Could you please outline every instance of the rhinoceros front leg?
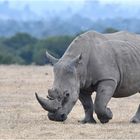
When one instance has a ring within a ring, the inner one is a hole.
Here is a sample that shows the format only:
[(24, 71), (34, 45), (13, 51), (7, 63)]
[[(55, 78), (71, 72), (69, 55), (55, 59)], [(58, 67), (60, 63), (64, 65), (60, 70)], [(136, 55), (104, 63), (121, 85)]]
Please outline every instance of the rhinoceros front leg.
[(82, 120), (78, 122), (85, 123), (96, 123), (95, 119), (93, 117), (93, 113), (94, 109), (93, 102), (91, 96), (92, 95), (87, 93), (81, 92), (79, 95), (79, 99), (81, 102), (83, 106), (85, 113), (85, 118)]
[(108, 106), (107, 105), (113, 95), (116, 88), (117, 84), (114, 80), (106, 80), (99, 82), (97, 89), (97, 91), (95, 101), (95, 112), (97, 115), (97, 116), (101, 123), (105, 123), (109, 122), (110, 119), (112, 119), (113, 115), (110, 109), (106, 107)]
[(130, 121), (132, 123), (140, 123), (140, 104), (138, 108), (138, 109), (135, 115)]

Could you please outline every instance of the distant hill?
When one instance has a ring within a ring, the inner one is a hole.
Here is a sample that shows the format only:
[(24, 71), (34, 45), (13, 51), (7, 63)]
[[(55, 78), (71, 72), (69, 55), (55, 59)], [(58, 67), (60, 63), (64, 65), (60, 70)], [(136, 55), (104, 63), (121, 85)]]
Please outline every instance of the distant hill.
[[(85, 2), (78, 5), (69, 6), (65, 4), (63, 7), (64, 1), (59, 1), (59, 3), (55, 3), (55, 1), (48, 3), (45, 0), (42, 4), (46, 5), (46, 9), (39, 11), (39, 9), (35, 9), (31, 8), (31, 5), (27, 4), (25, 5), (21, 8), (11, 6), (11, 5), (8, 1), (0, 2), (0, 36), (11, 36), (18, 32), (23, 32), (28, 33), (36, 37), (44, 37), (56, 35), (71, 35), (76, 34), (80, 32), (92, 29), (97, 31), (102, 32), (107, 28), (114, 28), (118, 30), (127, 30), (133, 32), (140, 33), (140, 27), (139, 29), (140, 21), (140, 10), (139, 6), (131, 7), (130, 5), (128, 6), (116, 4), (102, 4), (97, 0), (85, 0)], [(59, 4), (57, 9), (57, 4)]]

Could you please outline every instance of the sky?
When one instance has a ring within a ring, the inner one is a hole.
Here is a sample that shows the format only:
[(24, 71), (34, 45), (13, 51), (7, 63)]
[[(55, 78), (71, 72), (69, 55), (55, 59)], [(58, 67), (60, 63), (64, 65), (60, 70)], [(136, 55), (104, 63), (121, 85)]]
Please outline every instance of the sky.
[(140, 0), (99, 0), (100, 2), (105, 3), (114, 3), (127, 4), (133, 5), (134, 4), (140, 4)]
[[(38, 13), (40, 11), (46, 10), (44, 9), (49, 9), (50, 7), (50, 10), (53, 6), (54, 9), (58, 9), (60, 8), (62, 9), (66, 7), (72, 7), (74, 10), (74, 8), (78, 10), (84, 3), (86, 1), (84, 0), (0, 0), (0, 2), (7, 1), (9, 1), (11, 7), (18, 8), (16, 9), (20, 8), (19, 9), (23, 7), (28, 4), (29, 5), (30, 5), (31, 10), (35, 11), (36, 10), (38, 9)], [(104, 4), (113, 3), (121, 4), (125, 6), (130, 5), (135, 5), (140, 6), (140, 0), (97, 0)], [(62, 6), (62, 1), (63, 1), (63, 5)], [(54, 2), (56, 3), (54, 6)], [(48, 5), (47, 7), (47, 3), (49, 3)], [(61, 3), (58, 2), (61, 1)]]
[[(136, 4), (140, 4), (140, 0), (98, 0), (102, 3), (113, 3), (128, 4), (133, 4), (131, 5)], [(35, 2), (39, 2), (40, 0), (6, 0), (9, 1), (12, 3), (21, 3), (19, 2), (26, 3), (32, 3), (34, 1)], [(85, 0), (41, 0), (42, 1), (58, 1), (56, 2), (61, 1), (70, 2), (70, 1), (83, 3)], [(1, 1), (7, 1), (5, 0), (0, 0)]]
[[(123, 4), (128, 3), (132, 4), (135, 3), (139, 3), (140, 1), (138, 0), (98, 0), (104, 3), (108, 3), (112, 2), (123, 3)], [(41, 1), (39, 0), (7, 0), (12, 2), (15, 1), (28, 1), (26, 2), (33, 1)], [(85, 1), (83, 0), (62, 0), (65, 1)], [(61, 1), (59, 0), (49, 0), (50, 1)], [(1, 1), (6, 1), (4, 0), (0, 0)], [(44, 0), (44, 1), (48, 1), (48, 0)]]

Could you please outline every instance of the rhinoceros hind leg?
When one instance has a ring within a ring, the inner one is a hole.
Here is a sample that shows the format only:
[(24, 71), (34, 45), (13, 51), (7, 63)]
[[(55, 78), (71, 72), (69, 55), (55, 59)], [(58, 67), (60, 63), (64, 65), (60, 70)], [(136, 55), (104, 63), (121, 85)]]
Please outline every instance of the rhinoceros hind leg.
[(138, 108), (138, 109), (135, 115), (130, 121), (132, 123), (140, 123), (140, 104)]
[(81, 92), (79, 96), (79, 100), (80, 100), (83, 106), (85, 113), (85, 118), (83, 120), (77, 121), (84, 124), (87, 123), (96, 123), (95, 119), (93, 117), (94, 108), (93, 103), (91, 96), (91, 94)]

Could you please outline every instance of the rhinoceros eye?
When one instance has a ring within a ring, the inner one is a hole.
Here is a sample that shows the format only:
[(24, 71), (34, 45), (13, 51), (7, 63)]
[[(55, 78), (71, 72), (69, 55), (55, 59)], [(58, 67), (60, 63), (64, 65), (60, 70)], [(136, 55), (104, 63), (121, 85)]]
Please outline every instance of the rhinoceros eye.
[(64, 93), (64, 97), (69, 97), (70, 94), (69, 93), (67, 89)]
[(65, 98), (68, 98), (70, 94), (68, 93), (66, 93), (65, 96)]

